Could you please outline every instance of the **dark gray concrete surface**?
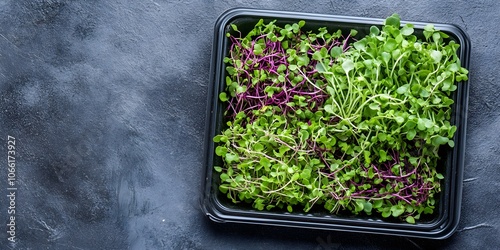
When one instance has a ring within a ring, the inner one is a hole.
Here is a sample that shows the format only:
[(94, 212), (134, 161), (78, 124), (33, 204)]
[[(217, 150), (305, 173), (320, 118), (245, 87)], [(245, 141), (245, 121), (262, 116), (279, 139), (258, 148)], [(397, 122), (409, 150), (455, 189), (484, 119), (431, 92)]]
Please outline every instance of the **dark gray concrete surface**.
[[(498, 76), (500, 57), (500, 1), (362, 1), (226, 1), (206, 0), (164, 1), (160, 0), (122, 1), (0, 0), (0, 139), (1, 143), (0, 170), (0, 223), (8, 223), (7, 135), (15, 136), (17, 145), (16, 244), (8, 244), (6, 226), (0, 227), (0, 249), (403, 249), (493, 249), (500, 246), (500, 197), (497, 192), (500, 188), (500, 96)], [(204, 165), (203, 160), (203, 146), (207, 92), (212, 84), (208, 81), (214, 22), (222, 12), (233, 7), (246, 7), (383, 18), (397, 11), (404, 20), (452, 23), (459, 25), (469, 34), (472, 44), (470, 67), (470, 93), (465, 175), (461, 222), (458, 230), (451, 238), (441, 241), (309, 230), (213, 224), (202, 214), (199, 203)]]

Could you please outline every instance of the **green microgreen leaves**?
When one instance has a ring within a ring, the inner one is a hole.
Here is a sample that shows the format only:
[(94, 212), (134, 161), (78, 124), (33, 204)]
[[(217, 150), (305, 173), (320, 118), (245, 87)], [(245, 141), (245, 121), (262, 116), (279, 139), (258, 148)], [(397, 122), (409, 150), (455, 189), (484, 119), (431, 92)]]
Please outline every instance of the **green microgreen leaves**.
[(347, 60), (342, 63), (342, 67), (346, 74), (350, 73), (348, 72), (354, 69), (354, 65), (353, 61), (348, 59), (349, 60)]
[[(224, 164), (213, 168), (220, 178), (219, 190), (235, 203), (248, 202), (257, 210), (281, 209), (291, 213), (299, 208), (307, 212), (316, 205), (320, 205), (332, 213), (347, 210), (354, 214), (377, 214), (383, 218), (394, 217), (413, 225), (424, 214), (432, 214), (436, 206), (436, 198), (441, 188), (441, 180), (445, 178), (437, 169), (439, 147), (453, 147), (456, 128), (450, 123), (453, 103), (452, 94), (457, 88), (456, 83), (467, 79), (468, 70), (462, 68), (456, 52), (459, 46), (453, 41), (444, 43), (449, 36), (429, 25), (423, 29), (423, 39), (416, 37), (413, 24), (401, 24), (399, 16), (395, 14), (385, 19), (385, 25), (370, 27), (369, 34), (351, 41), (345, 40), (341, 30), (331, 33), (325, 28), (307, 31), (305, 21), (278, 26), (275, 21), (266, 23), (261, 19), (247, 35), (240, 33), (235, 25), (230, 26), (239, 36), (228, 35), (231, 47), (224, 61), (226, 68), (225, 91), (219, 94), (220, 101), (227, 105), (226, 116), (227, 127), (212, 140), (216, 143), (215, 153)], [(357, 36), (357, 30), (344, 31), (346, 37)]]
[(407, 24), (401, 28), (401, 34), (404, 36), (408, 36), (412, 34), (413, 34), (414, 31), (413, 26), (412, 24)]
[(434, 63), (437, 64), (441, 61), (442, 56), (443, 56), (441, 52), (436, 50), (432, 50), (430, 54), (431, 58), (432, 58)]
[(400, 16), (397, 14), (393, 14), (386, 19), (384, 25), (385, 23), (386, 27), (388, 26), (394, 26), (392, 27), (399, 28), (400, 26)]

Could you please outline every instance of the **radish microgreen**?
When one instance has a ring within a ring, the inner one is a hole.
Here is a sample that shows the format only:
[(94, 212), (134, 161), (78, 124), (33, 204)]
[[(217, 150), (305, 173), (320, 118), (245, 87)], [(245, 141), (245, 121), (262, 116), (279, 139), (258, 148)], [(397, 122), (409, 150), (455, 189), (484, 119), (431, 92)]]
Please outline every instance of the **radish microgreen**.
[(386, 19), (381, 27), (372, 26), (365, 37), (357, 37), (357, 30), (350, 30), (345, 37), (340, 30), (332, 32), (323, 27), (311, 32), (304, 30), (305, 21), (278, 26), (275, 21), (265, 23), (262, 19), (244, 36), (235, 24), (231, 25), (232, 33), (227, 34), (230, 44), (228, 55), (224, 60), (226, 67), (225, 92), (220, 93), (219, 100), (227, 105), (225, 130), (213, 138), (217, 146), (214, 153), (222, 159), (223, 165), (213, 167), (220, 175), (219, 190), (235, 203), (251, 203), (256, 210), (286, 209), (289, 213), (299, 208), (307, 212), (315, 205), (320, 205), (332, 213), (349, 210), (352, 214), (377, 214), (383, 218), (394, 217), (413, 224), (424, 214), (433, 214), (444, 175), (438, 171), (439, 147), (454, 147), (455, 126), (451, 124), (453, 93), (457, 88), (456, 83), (467, 79), (467, 70), (461, 66), (456, 52), (460, 45), (430, 24), (423, 29), (423, 39), (414, 34), (414, 26), (408, 23), (402, 26), (398, 15), (394, 14)]

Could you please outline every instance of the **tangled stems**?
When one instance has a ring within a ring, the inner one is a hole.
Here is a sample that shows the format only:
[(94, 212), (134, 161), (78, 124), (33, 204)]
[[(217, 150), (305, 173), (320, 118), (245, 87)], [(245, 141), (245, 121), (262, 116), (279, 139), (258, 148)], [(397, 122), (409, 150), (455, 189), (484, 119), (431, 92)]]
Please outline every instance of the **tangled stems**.
[[(252, 111), (260, 109), (265, 106), (278, 106), (284, 114), (306, 107), (315, 110), (322, 105), (327, 96), (321, 86), (306, 83), (308, 78), (313, 78), (317, 71), (313, 66), (316, 62), (313, 58), (314, 53), (339, 54), (348, 48), (347, 44), (341, 36), (340, 32), (332, 34), (327, 33), (326, 29), (320, 29), (320, 33), (306, 33), (300, 30), (304, 22), (286, 26), (282, 29), (272, 22), (266, 25), (262, 23), (255, 28), (250, 34), (244, 37), (228, 36), (231, 43), (229, 55), (224, 61), (229, 65), (226, 69), (228, 73), (226, 83), (229, 95), (222, 93), (220, 97), (224, 101), (228, 100), (228, 109), (226, 113), (232, 118), (240, 112), (244, 112), (247, 116), (252, 116)], [(254, 37), (250, 35), (263, 30), (269, 32)], [(233, 27), (237, 32), (237, 27)]]
[(228, 35), (231, 47), (225, 62), (227, 66), (226, 91), (220, 94), (220, 100), (227, 103), (227, 128), (213, 139), (217, 143), (216, 154), (222, 158), (224, 165), (214, 167), (220, 174), (221, 183), (218, 189), (235, 202), (251, 203), (258, 210), (280, 208), (292, 212), (296, 206), (307, 212), (317, 204), (334, 213), (348, 211), (354, 214), (364, 213), (370, 215), (375, 212), (385, 218), (394, 217), (413, 223), (424, 214), (433, 214), (443, 175), (437, 169), (439, 157), (438, 151), (441, 146), (453, 147), (453, 136), (456, 128), (450, 124), (452, 99), (450, 94), (456, 89), (455, 82), (467, 79), (467, 70), (461, 67), (456, 52), (458, 45), (452, 41), (445, 44), (446, 35), (429, 26), (424, 29), (425, 42), (416, 38), (411, 24), (400, 27), (399, 16), (392, 15), (381, 29), (372, 27), (369, 35), (349, 44), (349, 38), (357, 34), (353, 30), (344, 40), (341, 32), (330, 33), (323, 27), (317, 33), (301, 31), (305, 22), (279, 27), (273, 22), (265, 24), (261, 21), (243, 38), (236, 27), (232, 27), (238, 36)]

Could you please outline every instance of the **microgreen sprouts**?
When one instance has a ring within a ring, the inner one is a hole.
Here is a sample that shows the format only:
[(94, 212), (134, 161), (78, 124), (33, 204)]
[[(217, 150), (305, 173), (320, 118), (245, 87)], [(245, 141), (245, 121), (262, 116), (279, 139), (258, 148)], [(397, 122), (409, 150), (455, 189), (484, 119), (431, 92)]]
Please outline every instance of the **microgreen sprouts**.
[[(321, 28), (318, 33), (303, 33), (300, 28), (306, 23), (304, 21), (291, 25), (287, 25), (283, 28), (276, 26), (274, 21), (265, 25), (261, 20), (252, 31), (243, 38), (229, 35), (231, 43), (229, 55), (224, 61), (227, 65), (227, 71), (226, 84), (228, 92), (223, 92), (219, 95), (222, 101), (229, 100), (229, 112), (233, 117), (240, 112), (244, 112), (247, 116), (253, 116), (252, 111), (260, 109), (265, 106), (277, 106), (285, 114), (300, 108), (306, 107), (314, 110), (321, 106), (328, 96), (320, 86), (306, 82), (317, 72), (314, 66), (317, 59), (328, 56), (335, 58), (348, 48), (347, 43), (345, 43), (340, 31), (330, 34), (325, 28)], [(232, 29), (239, 32), (234, 24)]]
[(219, 95), (221, 101), (227, 104), (226, 117), (227, 127), (213, 139), (217, 145), (215, 153), (222, 158), (223, 165), (214, 167), (220, 176), (219, 190), (235, 203), (246, 202), (259, 210), (279, 208), (291, 212), (298, 207), (307, 212), (315, 205), (321, 205), (332, 213), (348, 211), (354, 214), (378, 214), (384, 218), (395, 217), (412, 224), (424, 214), (433, 214), (444, 177), (438, 170), (439, 150), (442, 146), (453, 147), (456, 128), (450, 123), (453, 102), (452, 94), (457, 88), (456, 83), (467, 79), (467, 70), (461, 67), (457, 54), (458, 44), (429, 24), (423, 31), (424, 40), (417, 37), (411, 24), (400, 25), (400, 17), (395, 14), (386, 19), (382, 27), (371, 26), (369, 34), (363, 37), (356, 37), (357, 31), (351, 30), (346, 36), (341, 30), (331, 33), (325, 27), (314, 31), (303, 31), (304, 21), (279, 27), (275, 21), (266, 23), (261, 19), (250, 32), (243, 35), (234, 24), (228, 36), (230, 48), (224, 62), (226, 66), (226, 90)]

